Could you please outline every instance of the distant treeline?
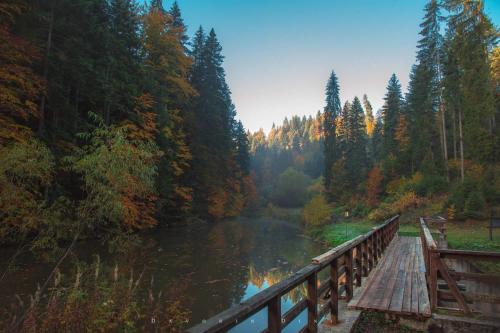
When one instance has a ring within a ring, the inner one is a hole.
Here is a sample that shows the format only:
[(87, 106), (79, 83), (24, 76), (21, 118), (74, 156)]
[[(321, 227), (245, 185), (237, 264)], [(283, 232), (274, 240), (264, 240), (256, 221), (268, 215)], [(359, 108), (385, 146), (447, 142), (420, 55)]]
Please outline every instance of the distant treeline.
[(81, 231), (103, 235), (119, 231), (130, 231), (191, 216), (218, 219), (239, 214), (254, 191), (249, 172), (248, 138), (242, 124), (234, 119), (236, 113), (225, 78), (221, 46), (213, 29), (206, 33), (201, 26), (192, 40), (188, 38), (179, 7), (175, 1), (168, 11), (156, 0), (143, 7), (131, 0), (43, 0), (39, 1), (5, 0), (0, 5), (0, 239), (17, 240), (36, 235), (41, 246)]
[(273, 125), (267, 136), (262, 129), (254, 133), (249, 133), (251, 160), (251, 167), (259, 193), (259, 198), (263, 204), (270, 201), (282, 206), (294, 207), (303, 205), (307, 199), (307, 188), (312, 184), (312, 180), (321, 177), (324, 167), (322, 115), (319, 111), (314, 118), (312, 116), (306, 117), (293, 116), (289, 121), (286, 117), (281, 126)]

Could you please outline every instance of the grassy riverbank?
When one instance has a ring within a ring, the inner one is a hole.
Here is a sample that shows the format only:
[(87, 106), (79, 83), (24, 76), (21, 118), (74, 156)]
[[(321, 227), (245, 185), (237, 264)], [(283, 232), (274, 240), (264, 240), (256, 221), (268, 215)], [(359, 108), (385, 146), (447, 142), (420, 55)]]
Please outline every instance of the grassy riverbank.
[(365, 220), (355, 220), (348, 222), (338, 222), (318, 228), (309, 231), (310, 234), (317, 238), (327, 242), (333, 246), (336, 246), (365, 233), (369, 232), (372, 228), (379, 224)]

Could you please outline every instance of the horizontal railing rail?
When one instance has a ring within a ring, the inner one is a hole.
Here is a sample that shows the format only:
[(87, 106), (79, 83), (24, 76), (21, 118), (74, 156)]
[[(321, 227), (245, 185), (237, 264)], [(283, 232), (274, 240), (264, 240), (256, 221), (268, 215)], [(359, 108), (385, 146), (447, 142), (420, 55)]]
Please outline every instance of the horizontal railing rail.
[[(430, 297), (431, 307), (432, 311), (439, 307), (440, 301), (453, 302), (458, 303), (459, 311), (468, 316), (473, 315), (469, 304), (475, 302), (494, 304), (500, 304), (500, 295), (494, 295), (482, 294), (475, 292), (461, 290), (457, 282), (463, 280), (476, 281), (489, 284), (496, 285), (500, 284), (500, 274), (469, 272), (458, 272), (450, 269), (447, 265), (444, 259), (450, 259), (497, 262), (500, 263), (500, 252), (476, 251), (438, 248), (434, 240), (427, 224), (424, 218), (420, 218), (420, 230), (422, 247), (426, 269), (427, 284)], [(439, 279), (444, 280), (448, 289), (440, 289)]]
[[(317, 333), (318, 324), (325, 315), (330, 314), (332, 324), (336, 324), (339, 318), (338, 305), (339, 299), (351, 300), (353, 293), (353, 288), (361, 286), (362, 277), (367, 276), (377, 263), (385, 250), (399, 229), (399, 215), (396, 215), (367, 233), (359, 236), (312, 259), (312, 263), (304, 267), (287, 278), (262, 291), (237, 305), (218, 314), (187, 330), (190, 333), (206, 333), (225, 332), (236, 326), (257, 312), (267, 307), (268, 315), (268, 322), (267, 327), (263, 332), (275, 333), (280, 332), (301, 313), (307, 309), (307, 323), (299, 332)], [(281, 307), (281, 297), (304, 283), (307, 283), (307, 296), (282, 315)], [(325, 269), (329, 269), (329, 278), (324, 281), (318, 281), (318, 274)], [(329, 300), (320, 304), (322, 300)]]

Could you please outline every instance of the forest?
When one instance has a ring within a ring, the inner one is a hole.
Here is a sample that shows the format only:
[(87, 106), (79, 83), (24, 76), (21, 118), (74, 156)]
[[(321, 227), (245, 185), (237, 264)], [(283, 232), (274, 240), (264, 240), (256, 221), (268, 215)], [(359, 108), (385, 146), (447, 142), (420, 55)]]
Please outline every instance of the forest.
[[(240, 120), (226, 76), (223, 49), (215, 29), (199, 26), (190, 37), (178, 1), (92, 0), (3, 0), (0, 4), (0, 286), (0, 326), (15, 332), (133, 332), (137, 331), (178, 332), (204, 319), (240, 302), (292, 274), (319, 253), (369, 231), (376, 225), (398, 213), (409, 231), (417, 217), (443, 215), (451, 222), (468, 223), (470, 234), (461, 229), (462, 224), (450, 224), (450, 246), (458, 249), (500, 251), (498, 240), (487, 242), (472, 231), (482, 230), (491, 215), (500, 216), (500, 63), (499, 30), (486, 14), (483, 0), (427, 0), (420, 25), (415, 57), (405, 92), (396, 74), (388, 75), (383, 105), (379, 110), (361, 87), (357, 97), (341, 100), (345, 78), (337, 75), (339, 68), (333, 60), (325, 73), (324, 109), (303, 111), (305, 115), (289, 115), (268, 130), (249, 131)], [(289, 307), (300, 299), (300, 293), (291, 296)], [(355, 223), (339, 231), (350, 217)]]
[(71, 239), (74, 235), (113, 238), (157, 225), (168, 224), (190, 217), (217, 219), (239, 215), (255, 191), (249, 172), (248, 140), (242, 123), (236, 120), (236, 112), (225, 77), (222, 49), (214, 29), (206, 30), (200, 26), (193, 38), (188, 38), (179, 6), (175, 1), (167, 11), (159, 0), (144, 6), (128, 0), (28, 1), (10, 0), (0, 3), (0, 99), (0, 238), (2, 242), (17, 242), (35, 237), (37, 247), (49, 247), (59, 240)]
[(498, 161), (500, 154), (499, 112), (500, 108), (500, 49), (497, 45), (498, 31), (485, 14), (482, 2), (443, 1), (429, 1), (425, 8), (417, 48), (416, 62), (411, 69), (408, 89), (404, 94), (395, 73), (388, 80), (383, 107), (375, 113), (367, 95), (341, 103), (340, 92), (342, 79), (332, 70), (325, 91), (325, 108), (313, 118), (292, 117), (266, 134), (261, 130), (250, 134), (251, 163), (261, 201), (284, 207), (300, 207), (307, 203), (303, 218), (306, 223), (319, 226), (330, 221), (333, 206), (337, 215), (347, 209), (355, 216), (379, 220), (410, 209), (437, 204), (433, 211), (438, 214), (444, 212), (452, 219), (487, 219), (500, 202), (500, 171)]

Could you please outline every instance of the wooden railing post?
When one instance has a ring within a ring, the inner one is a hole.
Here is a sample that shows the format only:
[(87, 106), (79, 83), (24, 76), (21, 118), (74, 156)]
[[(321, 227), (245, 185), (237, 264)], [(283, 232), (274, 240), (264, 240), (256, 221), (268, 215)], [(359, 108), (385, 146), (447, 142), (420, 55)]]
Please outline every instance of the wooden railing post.
[(366, 238), (361, 244), (362, 262), (362, 267), (361, 271), (362, 277), (367, 277), (368, 275), (368, 246)]
[(389, 242), (389, 238), (390, 226), (389, 224), (388, 228), (384, 228), (382, 232), (383, 232), (383, 251), (385, 252), (386, 247), (387, 248)]
[(330, 265), (330, 287), (331, 291), (330, 304), (330, 308), (331, 322), (333, 325), (338, 323), (338, 301), (339, 297), (338, 290), (338, 270), (337, 259), (334, 259)]
[(346, 252), (345, 257), (345, 279), (346, 301), (348, 302), (352, 299), (353, 293), (353, 249), (351, 248)]
[(431, 310), (435, 310), (437, 306), (437, 274), (438, 272), (437, 261), (439, 258), (439, 253), (432, 251), (430, 252), (429, 261), (429, 290), (430, 296)]
[(370, 273), (373, 268), (374, 264), (373, 245), (373, 239), (371, 236), (367, 239), (368, 257), (368, 270)]
[(380, 231), (381, 230), (377, 231), (377, 257), (379, 260), (382, 256), (382, 234), (381, 236)]
[(356, 253), (355, 257), (356, 273), (354, 281), (355, 279), (355, 286), (359, 287), (361, 286), (362, 268), (362, 259), (361, 244), (359, 244), (355, 249)]
[(281, 296), (276, 296), (269, 301), (268, 308), (268, 332), (271, 333), (280, 333), (281, 331)]
[(375, 233), (370, 236), (370, 237), (372, 253), (373, 261), (373, 265), (372, 267), (376, 266), (376, 265), (378, 261), (378, 254), (376, 238), (376, 234)]
[(317, 273), (315, 272), (309, 276), (307, 280), (307, 296), (308, 318), (308, 322), (307, 327), (309, 333), (317, 333), (318, 315), (317, 302), (318, 298), (317, 291)]

